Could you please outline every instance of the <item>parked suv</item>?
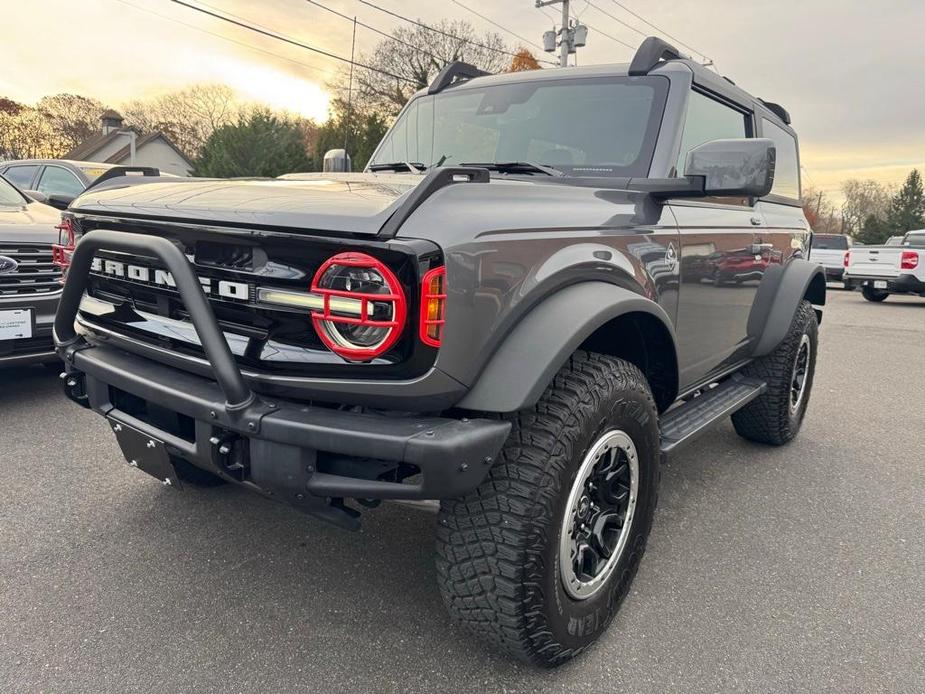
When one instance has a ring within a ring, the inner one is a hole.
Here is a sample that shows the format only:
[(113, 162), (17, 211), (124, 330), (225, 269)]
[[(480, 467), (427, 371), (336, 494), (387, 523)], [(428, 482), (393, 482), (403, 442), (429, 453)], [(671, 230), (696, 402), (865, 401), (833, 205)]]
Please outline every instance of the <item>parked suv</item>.
[[(817, 355), (817, 325), (826, 296), (824, 271), (807, 260), (810, 233), (800, 205), (797, 141), (784, 108), (755, 98), (656, 39), (646, 39), (630, 65), (584, 67), (487, 76), (466, 65), (450, 65), (407, 105), (362, 174), (298, 174), (281, 180), (158, 182), (136, 187), (127, 179), (113, 179), (77, 199), (66, 216), (77, 242), (55, 327), (68, 397), (106, 417), (129, 463), (171, 486), (233, 481), (348, 529), (357, 527), (360, 513), (383, 499), (438, 500), (437, 577), (448, 609), (476, 637), (527, 661), (552, 666), (574, 657), (601, 635), (627, 593), (645, 548), (655, 509), (660, 460), (730, 414), (738, 434), (764, 444), (783, 445), (797, 435), (807, 409)], [(753, 260), (739, 283), (702, 281), (705, 269), (745, 254)]]
[(57, 210), (28, 198), (0, 176), (0, 368), (37, 363), (59, 364), (54, 350), (52, 326), (61, 289), (61, 269), (53, 264), (52, 244), (58, 240), (57, 226), (60, 221), (60, 214)]
[[(0, 163), (0, 175), (41, 202), (68, 202), (80, 194), (96, 179), (115, 165), (106, 163), (53, 159), (28, 159)], [(68, 204), (58, 204), (63, 209)]]

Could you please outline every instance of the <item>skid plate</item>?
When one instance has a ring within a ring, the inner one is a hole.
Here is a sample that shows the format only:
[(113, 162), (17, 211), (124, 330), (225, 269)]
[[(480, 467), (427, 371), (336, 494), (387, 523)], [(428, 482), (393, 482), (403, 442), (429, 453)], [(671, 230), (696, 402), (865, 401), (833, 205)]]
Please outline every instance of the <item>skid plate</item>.
[(107, 417), (108, 420), (128, 464), (141, 470), (156, 478), (166, 486), (180, 486), (175, 470), (163, 442), (115, 418)]

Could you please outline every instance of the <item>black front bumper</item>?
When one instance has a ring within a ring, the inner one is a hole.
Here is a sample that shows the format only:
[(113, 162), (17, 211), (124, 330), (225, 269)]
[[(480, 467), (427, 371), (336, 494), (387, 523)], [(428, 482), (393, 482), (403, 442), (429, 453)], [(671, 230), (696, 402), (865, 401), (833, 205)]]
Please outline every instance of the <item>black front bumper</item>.
[[(72, 397), (108, 418), (124, 422), (165, 443), (170, 452), (223, 477), (248, 484), (276, 495), (283, 491), (288, 501), (302, 506), (306, 493), (318, 497), (345, 497), (371, 499), (439, 499), (462, 495), (479, 485), (510, 431), (510, 423), (498, 420), (400, 416), (361, 413), (275, 400), (270, 403), (259, 398), (249, 407), (232, 413), (226, 409), (222, 392), (214, 381), (203, 379), (109, 347), (85, 347), (73, 351), (69, 365)], [(411, 484), (374, 479), (376, 472), (397, 462), (419, 469)], [(219, 448), (233, 440), (241, 457), (223, 460)], [(342, 471), (348, 459), (356, 473), (355, 477), (326, 472), (326, 463)], [(247, 474), (240, 476), (230, 469), (242, 461)], [(182, 416), (166, 418), (149, 404)]]
[[(199, 283), (183, 253), (164, 238), (94, 230), (85, 235), (76, 247), (54, 326), (57, 351), (66, 364), (65, 387), (69, 397), (109, 418), (114, 430), (150, 438), (151, 450), (165, 451), (231, 481), (235, 481), (343, 525), (351, 526), (352, 515), (345, 512), (341, 499), (441, 499), (463, 495), (481, 484), (510, 431), (510, 423), (502, 420), (454, 418), (402, 414), (393, 416), (284, 400), (254, 393), (242, 376)], [(73, 327), (94, 252), (101, 248), (157, 257), (169, 268), (213, 370), (212, 378), (196, 375), (113, 346), (88, 343)], [(129, 463), (133, 458), (120, 438)]]

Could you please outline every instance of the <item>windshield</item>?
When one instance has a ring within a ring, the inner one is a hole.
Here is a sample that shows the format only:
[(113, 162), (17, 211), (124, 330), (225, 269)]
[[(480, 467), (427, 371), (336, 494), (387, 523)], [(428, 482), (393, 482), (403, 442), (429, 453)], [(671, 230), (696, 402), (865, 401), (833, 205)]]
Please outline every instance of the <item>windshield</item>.
[(821, 249), (847, 250), (849, 246), (847, 237), (843, 235), (817, 235), (813, 235), (812, 244), (812, 248)]
[(0, 175), (0, 205), (14, 205), (19, 206), (23, 205), (26, 201), (22, 195), (9, 183)]
[(397, 162), (409, 162), (427, 167), (468, 163), (531, 162), (552, 167), (572, 176), (644, 176), (648, 173), (669, 82), (663, 77), (608, 77), (524, 82), (476, 88), (452, 88), (436, 95), (419, 97), (408, 105), (387, 135), (371, 162), (371, 166)]

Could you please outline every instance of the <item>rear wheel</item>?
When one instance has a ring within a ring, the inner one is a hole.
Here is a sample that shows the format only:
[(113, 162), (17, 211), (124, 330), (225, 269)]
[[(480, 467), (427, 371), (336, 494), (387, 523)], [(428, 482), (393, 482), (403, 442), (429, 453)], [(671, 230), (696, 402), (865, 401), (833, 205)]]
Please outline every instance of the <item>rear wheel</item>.
[(550, 667), (563, 663), (592, 644), (608, 626), (626, 594), (644, 551), (656, 503), (659, 454), (658, 412), (643, 373), (627, 362), (600, 355), (579, 352), (563, 367), (534, 409), (517, 414), (510, 437), (484, 483), (468, 497), (442, 501), (437, 534), (437, 571), (441, 591), (451, 616), (474, 634), (522, 660)]
[(875, 289), (866, 285), (862, 287), (862, 295), (867, 301), (874, 302), (883, 302), (889, 295), (889, 291)]
[(797, 309), (786, 337), (773, 352), (752, 362), (743, 370), (743, 374), (767, 382), (767, 391), (731, 416), (737, 434), (747, 439), (773, 445), (781, 445), (793, 439), (801, 427), (812, 388), (818, 343), (818, 325), (815, 311), (809, 301), (804, 300)]

